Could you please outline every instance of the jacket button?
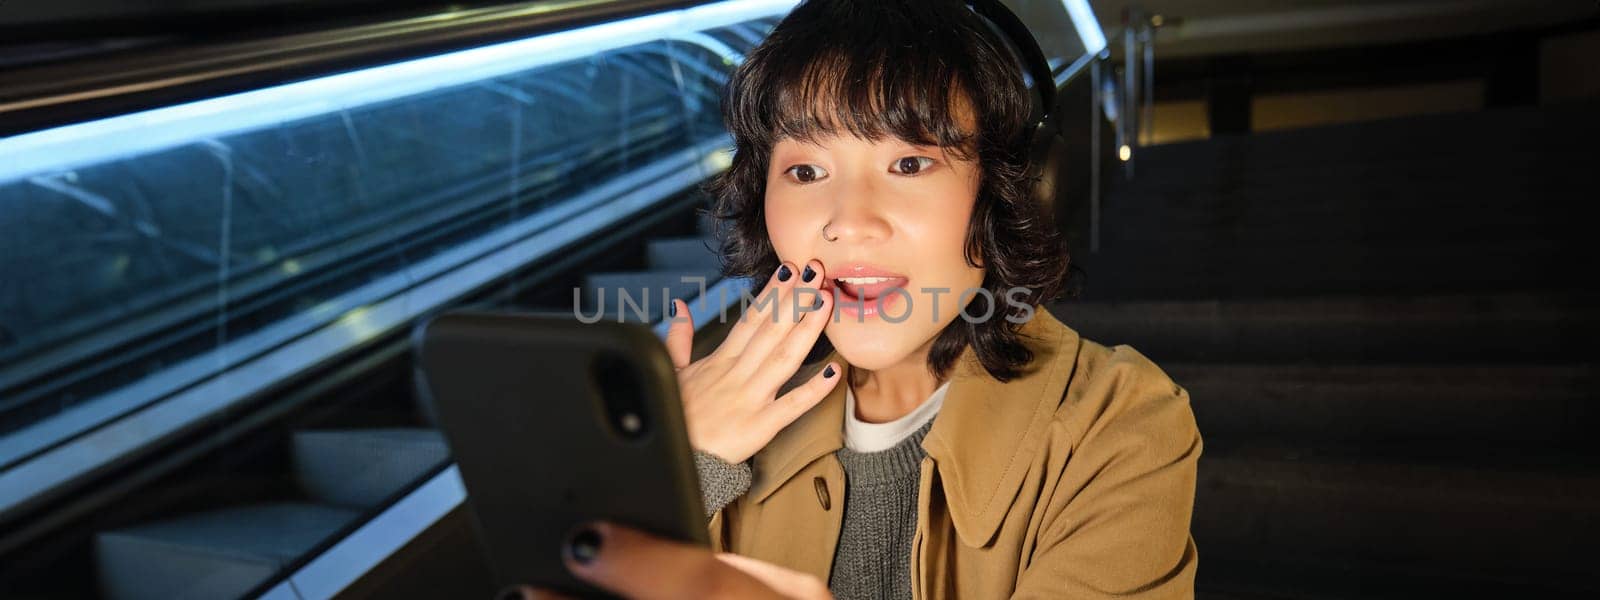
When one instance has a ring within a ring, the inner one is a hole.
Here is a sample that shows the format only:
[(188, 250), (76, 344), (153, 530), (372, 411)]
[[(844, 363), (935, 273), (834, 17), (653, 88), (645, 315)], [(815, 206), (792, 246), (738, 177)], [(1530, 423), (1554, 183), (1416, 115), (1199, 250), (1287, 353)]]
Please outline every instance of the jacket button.
[(817, 476), (813, 481), (815, 490), (821, 507), (826, 511), (831, 509), (831, 501), (827, 483), (823, 477)]

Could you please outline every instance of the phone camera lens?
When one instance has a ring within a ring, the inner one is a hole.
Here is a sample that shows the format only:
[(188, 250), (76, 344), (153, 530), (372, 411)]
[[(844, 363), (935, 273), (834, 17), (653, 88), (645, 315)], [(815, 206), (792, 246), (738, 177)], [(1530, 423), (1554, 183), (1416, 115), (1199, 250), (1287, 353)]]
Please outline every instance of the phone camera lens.
[(605, 408), (607, 423), (618, 436), (629, 440), (642, 440), (648, 436), (650, 427), (645, 409), (646, 392), (634, 367), (618, 355), (606, 353), (598, 357), (592, 366), (591, 376)]

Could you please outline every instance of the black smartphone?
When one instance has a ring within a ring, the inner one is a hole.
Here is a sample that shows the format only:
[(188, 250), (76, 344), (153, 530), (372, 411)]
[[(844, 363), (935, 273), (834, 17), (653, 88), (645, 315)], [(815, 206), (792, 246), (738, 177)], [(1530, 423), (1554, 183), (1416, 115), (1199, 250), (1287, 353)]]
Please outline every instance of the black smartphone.
[(415, 338), (424, 389), (447, 440), (468, 493), (467, 504), (500, 586), (526, 584), (586, 597), (609, 597), (569, 574), (562, 562), (562, 545), (579, 524), (604, 519), (676, 540), (708, 545), (708, 533), (678, 393), (675, 371), (662, 343), (647, 326), (623, 323), (581, 323), (570, 317), (451, 312), (434, 318), (419, 329)]

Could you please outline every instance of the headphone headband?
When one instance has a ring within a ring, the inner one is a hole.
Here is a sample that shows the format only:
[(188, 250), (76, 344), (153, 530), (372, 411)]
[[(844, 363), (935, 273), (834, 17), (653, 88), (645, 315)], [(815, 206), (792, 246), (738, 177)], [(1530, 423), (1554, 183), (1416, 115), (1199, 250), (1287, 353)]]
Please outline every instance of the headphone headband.
[(1042, 95), (1044, 115), (1048, 115), (1055, 109), (1055, 96), (1056, 92), (1053, 72), (1041, 48), (1029, 30), (1016, 14), (1002, 4), (1000, 0), (965, 0), (971, 9), (994, 24), (1016, 47), (1021, 55), (1022, 66), (1027, 70), (1034, 81), (1034, 88)]
[(1032, 195), (1038, 206), (1053, 207), (1057, 201), (1058, 185), (1065, 177), (1065, 144), (1053, 114), (1056, 108), (1056, 91), (1053, 73), (1038, 42), (1018, 17), (998, 0), (966, 0), (967, 5), (976, 13), (990, 22), (1016, 47), (1023, 67), (1034, 81), (1034, 87), (1043, 102), (1043, 116), (1031, 125), (1025, 148), (1026, 177), (1032, 181)]

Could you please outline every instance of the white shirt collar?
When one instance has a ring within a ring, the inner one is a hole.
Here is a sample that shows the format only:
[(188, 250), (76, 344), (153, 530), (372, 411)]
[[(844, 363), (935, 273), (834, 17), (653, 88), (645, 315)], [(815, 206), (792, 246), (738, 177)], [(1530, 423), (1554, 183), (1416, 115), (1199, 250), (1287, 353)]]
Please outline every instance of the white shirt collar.
[(942, 384), (919, 406), (908, 414), (887, 423), (870, 423), (857, 419), (853, 391), (848, 388), (848, 382), (840, 382), (847, 386), (844, 429), (845, 446), (856, 452), (874, 452), (886, 450), (893, 447), (934, 418), (942, 406), (949, 384), (949, 380)]

